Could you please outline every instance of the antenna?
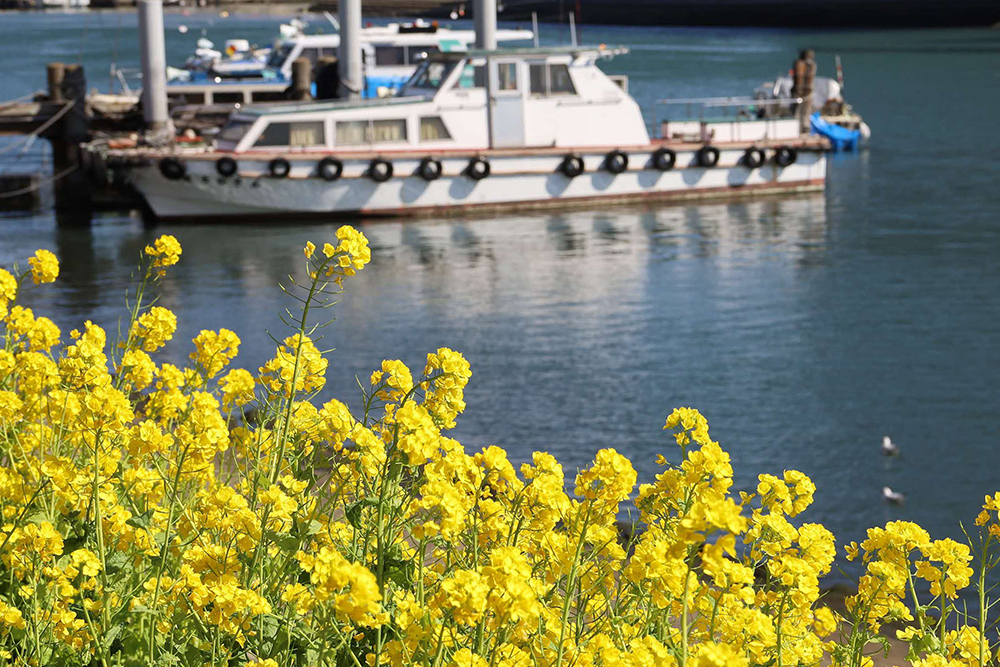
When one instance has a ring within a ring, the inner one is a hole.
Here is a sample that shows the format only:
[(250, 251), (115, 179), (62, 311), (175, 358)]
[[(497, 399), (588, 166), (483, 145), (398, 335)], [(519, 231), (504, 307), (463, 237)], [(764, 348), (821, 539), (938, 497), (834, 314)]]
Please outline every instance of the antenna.
[(532, 12), (532, 24), (534, 47), (537, 48), (540, 46), (539, 41), (539, 30), (538, 25), (537, 12)]
[(324, 11), (323, 14), (326, 19), (331, 23), (335, 30), (340, 31), (340, 25), (336, 17), (335, 17), (328, 11)]
[(835, 56), (836, 70), (837, 80), (843, 91), (844, 85), (844, 78), (842, 66), (841, 61), (839, 54)]
[(574, 46), (578, 45), (577, 39), (577, 35), (575, 19), (575, 12), (571, 11), (569, 14), (569, 23), (571, 44)]

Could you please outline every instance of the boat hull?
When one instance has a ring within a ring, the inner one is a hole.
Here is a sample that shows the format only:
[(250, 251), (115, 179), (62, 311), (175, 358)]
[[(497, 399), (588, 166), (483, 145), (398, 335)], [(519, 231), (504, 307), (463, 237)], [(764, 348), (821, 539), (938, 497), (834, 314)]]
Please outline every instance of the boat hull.
[(564, 155), (490, 155), (491, 175), (477, 182), (465, 174), (470, 156), (441, 156), (442, 177), (428, 181), (417, 174), (422, 156), (384, 157), (393, 163), (394, 177), (379, 183), (367, 175), (372, 158), (341, 158), (345, 166), (341, 179), (326, 181), (314, 173), (320, 156), (289, 158), (291, 172), (285, 179), (268, 176), (268, 158), (240, 157), (238, 176), (226, 178), (217, 175), (214, 159), (206, 158), (185, 161), (186, 175), (183, 179), (168, 180), (153, 161), (127, 168), (128, 180), (141, 193), (157, 217), (176, 220), (225, 218), (242, 219), (273, 218), (279, 215), (293, 215), (297, 217), (441, 215), (490, 210), (586, 206), (654, 200), (686, 200), (728, 198), (823, 190), (827, 158), (821, 150), (800, 151), (794, 164), (781, 168), (771, 160), (757, 170), (741, 166), (743, 149), (721, 149), (717, 167), (697, 167), (694, 150), (678, 151), (675, 169), (658, 171), (651, 164), (653, 148), (642, 152), (630, 152), (630, 169), (614, 175), (603, 168), (605, 154), (582, 154), (586, 172), (572, 179), (558, 171)]

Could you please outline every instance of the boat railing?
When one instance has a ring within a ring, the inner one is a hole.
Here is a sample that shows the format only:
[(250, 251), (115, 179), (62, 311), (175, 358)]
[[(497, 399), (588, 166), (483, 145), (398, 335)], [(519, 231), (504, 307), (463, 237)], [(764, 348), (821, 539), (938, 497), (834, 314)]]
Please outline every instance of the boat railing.
[[(713, 118), (754, 119), (764, 117), (774, 117), (776, 111), (790, 110), (803, 101), (803, 98), (763, 99), (744, 97), (707, 97), (705, 98), (677, 98), (657, 100), (653, 106), (653, 116), (656, 124), (668, 120), (686, 120), (704, 122), (707, 113), (711, 113)], [(684, 107), (685, 113), (682, 118), (660, 118), (661, 107)]]

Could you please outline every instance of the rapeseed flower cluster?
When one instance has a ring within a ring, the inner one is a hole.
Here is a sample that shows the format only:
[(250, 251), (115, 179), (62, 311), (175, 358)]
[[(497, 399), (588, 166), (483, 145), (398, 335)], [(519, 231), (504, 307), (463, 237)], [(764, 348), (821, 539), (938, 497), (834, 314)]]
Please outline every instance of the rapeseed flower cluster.
[[(823, 605), (819, 582), (835, 563), (835, 537), (821, 525), (801, 521), (817, 490), (801, 471), (759, 475), (755, 494), (735, 493), (729, 454), (709, 436), (708, 421), (694, 409), (675, 409), (663, 426), (670, 436), (655, 479), (639, 486), (633, 463), (611, 447), (598, 451), (591, 465), (569, 478), (555, 457), (539, 451), (517, 468), (498, 446), (471, 452), (447, 435), (464, 409), (471, 368), (462, 354), (445, 347), (430, 352), (419, 375), (398, 360), (385, 360), (371, 375), (357, 414), (335, 398), (319, 404), (329, 362), (318, 346), (320, 323), (309, 320), (372, 258), (365, 236), (344, 226), (332, 242), (303, 248), (309, 283), (288, 289), (303, 307), (273, 357), (254, 371), (236, 366), (241, 340), (232, 330), (203, 331), (194, 338), (185, 368), (155, 358), (177, 333), (177, 317), (148, 296), (182, 255), (178, 240), (165, 235), (145, 249), (142, 278), (122, 336), (110, 339), (104, 329), (89, 320), (63, 343), (57, 326), (18, 303), (22, 285), (51, 283), (59, 274), (56, 256), (40, 249), (23, 270), (0, 271), (0, 661), (16, 665), (144, 665), (407, 667), (772, 667), (821, 664), (869, 666), (884, 624), (901, 621), (915, 666), (989, 665), (997, 653), (986, 580), (1000, 532), (1000, 494), (985, 499), (977, 541), (934, 540), (914, 523), (891, 522), (846, 549), (865, 569), (843, 618)], [(981, 613), (957, 612), (953, 601), (975, 578)]]

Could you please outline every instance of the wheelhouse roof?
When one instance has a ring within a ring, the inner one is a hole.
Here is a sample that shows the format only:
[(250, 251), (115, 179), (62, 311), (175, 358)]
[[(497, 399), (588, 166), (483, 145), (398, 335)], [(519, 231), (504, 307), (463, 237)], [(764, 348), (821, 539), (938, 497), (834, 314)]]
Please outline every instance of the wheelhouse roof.
[(239, 110), (234, 116), (255, 118), (292, 113), (315, 112), (324, 112), (338, 110), (364, 108), (378, 108), (392, 106), (403, 106), (427, 101), (419, 97), (389, 97), (385, 98), (354, 100), (337, 100), (326, 102), (309, 102), (298, 104), (270, 104), (258, 106), (248, 105)]
[(434, 60), (451, 61), (466, 58), (523, 57), (529, 57), (553, 55), (564, 55), (602, 57), (611, 57), (629, 53), (629, 49), (623, 46), (609, 47), (604, 45), (592, 46), (584, 46), (552, 46), (516, 48), (501, 48), (489, 50), (475, 49), (459, 52), (446, 52), (429, 54), (427, 60)]

